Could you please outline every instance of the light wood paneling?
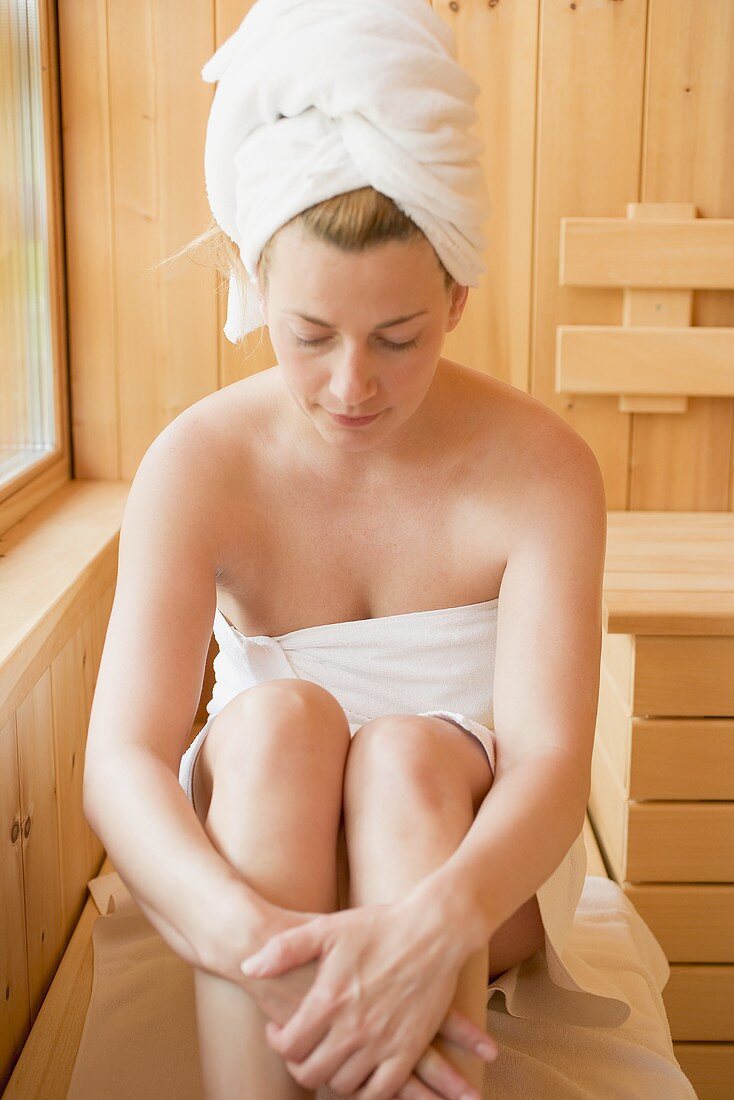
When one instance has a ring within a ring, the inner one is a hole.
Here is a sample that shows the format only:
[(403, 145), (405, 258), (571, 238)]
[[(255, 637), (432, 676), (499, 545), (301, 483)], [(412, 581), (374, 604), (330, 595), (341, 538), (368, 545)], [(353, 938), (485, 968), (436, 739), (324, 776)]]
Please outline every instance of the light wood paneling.
[(670, 801), (638, 802), (626, 800), (604, 747), (596, 741), (592, 761), (592, 791), (589, 806), (596, 833), (614, 878), (619, 882), (731, 882), (734, 864), (734, 802), (674, 802)]
[(734, 250), (734, 222), (730, 219), (679, 217), (672, 216), (659, 220), (608, 218), (562, 218), (564, 247), (559, 266), (560, 276), (566, 285), (617, 288), (684, 288), (734, 289), (734, 268), (731, 263)]
[(566, 327), (561, 333), (559, 353), (561, 358), (559, 387), (575, 392), (607, 394), (665, 394), (734, 396), (734, 328), (707, 328), (675, 329), (635, 327), (625, 329), (608, 326), (580, 326)]
[(0, 1091), (6, 1082), (9, 1069), (20, 1053), (31, 1023), (26, 944), (26, 924), (23, 879), (22, 822), (15, 720), (14, 714), (0, 728), (0, 926), (2, 933), (0, 940), (0, 987), (5, 993), (0, 999)]
[[(698, 225), (684, 227), (670, 264), (666, 248), (640, 251), (637, 278), (651, 286), (681, 265), (700, 281), (686, 240), (712, 233), (733, 213), (730, 161), (734, 88), (728, 48), (734, 22), (733, 3), (702, 7), (691, 0), (631, 0), (623, 5), (573, 5), (557, 0), (484, 5), (433, 0), (433, 7), (454, 31), (457, 57), (480, 84), (477, 132), (485, 142), (483, 160), (493, 209), (486, 227), (488, 271), (471, 295), (462, 323), (447, 339), (444, 353), (529, 392), (556, 410), (590, 443), (603, 471), (609, 509), (733, 510), (732, 397), (701, 394), (718, 383), (699, 370), (698, 388), (680, 412), (636, 413), (633, 379), (620, 378), (629, 392), (622, 410), (615, 394), (557, 391), (554, 362), (557, 326), (613, 326), (623, 321), (626, 291), (620, 288), (559, 285), (561, 219), (620, 218), (636, 203), (669, 203), (696, 208)], [(266, 328), (234, 349), (223, 336), (227, 288), (211, 270), (186, 261), (153, 272), (150, 267), (202, 230), (210, 217), (202, 180), (205, 131), (213, 87), (201, 81), (200, 67), (240, 22), (251, 3), (222, 0), (168, 10), (150, 0), (135, 6), (73, 0), (59, 12), (76, 475), (131, 479), (146, 447), (171, 419), (205, 394), (275, 362)], [(693, 290), (692, 329), (721, 329), (734, 324), (732, 296), (721, 290)], [(580, 238), (574, 262), (610, 272), (612, 234), (601, 249)], [(630, 219), (626, 233), (659, 234), (659, 227)], [(669, 374), (687, 350), (683, 342), (666, 361)], [(715, 344), (723, 335), (708, 330), (700, 339)], [(727, 244), (719, 233), (712, 252)]]
[(674, 1044), (675, 1055), (684, 1072), (694, 1086), (698, 1100), (724, 1100), (731, 1095), (731, 1086), (734, 1079), (734, 1044), (716, 1043), (690, 1043), (683, 1042)]
[(113, 215), (112, 138), (109, 97), (107, 5), (104, 0), (72, 0), (59, 6), (59, 42), (63, 128), (63, 158), (67, 264), (67, 286), (71, 359), (70, 382), (74, 446), (74, 477), (120, 478), (120, 453), (115, 263), (116, 228)]
[(734, 963), (734, 885), (696, 883), (636, 884), (625, 882), (623, 886), (626, 895), (652, 929), (670, 962), (703, 963)]
[(631, 637), (632, 665), (630, 679), (628, 666), (620, 661), (609, 662), (609, 670), (629, 712), (638, 715), (677, 716), (721, 716), (734, 715), (734, 678), (730, 675), (734, 664), (734, 637), (674, 637), (650, 635)]
[(115, 583), (120, 521), (130, 487), (128, 482), (100, 482), (71, 481), (42, 503), (28, 518), (0, 537), (0, 582), (4, 594), (0, 604), (0, 723), (4, 723), (22, 701), (68, 639), (110, 585)]
[(589, 812), (607, 868), (658, 939), (672, 970), (663, 994), (676, 1055), (700, 1096), (719, 1099), (734, 1094), (734, 815), (734, 648), (734, 529), (730, 513), (609, 512), (604, 592), (605, 618)]
[(99, 865), (102, 853), (98, 840), (94, 838), (82, 810), (82, 794), (84, 762), (89, 713), (87, 693), (83, 671), (85, 661), (89, 660), (89, 629), (86, 621), (76, 630), (51, 665), (57, 784), (57, 808), (59, 825), (61, 897), (64, 935), (67, 943), (84, 904), (87, 880), (95, 867)]
[(607, 545), (604, 581), (604, 604), (606, 615), (605, 660), (609, 659), (625, 681), (632, 675), (633, 645), (627, 635), (681, 637), (706, 636), (731, 637), (734, 632), (734, 516), (730, 513), (682, 512), (641, 512), (609, 511), (607, 519)]
[(615, 397), (556, 393), (554, 377), (556, 328), (557, 324), (618, 324), (621, 316), (621, 292), (613, 289), (562, 287), (559, 282), (560, 219), (565, 216), (622, 216), (627, 202), (638, 199), (642, 124), (644, 116), (645, 56), (647, 4), (643, 0), (617, 5), (568, 4), (559, 0), (545, 0), (540, 4), (541, 22), (538, 59), (539, 80), (537, 102), (533, 265), (528, 275), (533, 287), (530, 392), (565, 418), (590, 443), (604, 475), (608, 509), (627, 508), (630, 435), (630, 416), (619, 412)]
[[(6, 996), (1, 1000), (0, 1085), (5, 1081), (41, 1008), (87, 900), (87, 881), (97, 874), (105, 852), (85, 819), (81, 800), (85, 746), (92, 699), (114, 592), (114, 585), (105, 590), (72, 634), (0, 732), (0, 813), (6, 825), (0, 869), (3, 938), (2, 977)], [(68, 615), (67, 624), (74, 624), (74, 617)]]
[[(70, 1082), (92, 990), (94, 957), (92, 938), (93, 926), (99, 912), (91, 895), (87, 894), (83, 910), (39, 1014), (23, 1048), (9, 1084), (3, 1095), (3, 1100), (65, 1100)], [(114, 869), (107, 857), (97, 873), (102, 875)]]
[(689, 1040), (734, 1042), (734, 966), (688, 966), (676, 965), (671, 968), (670, 980), (663, 991), (663, 998), (669, 1019), (672, 1036)]
[(534, 177), (536, 149), (535, 117), (538, 89), (537, 60), (540, 4), (526, 0), (511, 4), (453, 3), (449, 0), (434, 0), (433, 6), (454, 32), (457, 57), (482, 87), (476, 105), (479, 120), (476, 128), (486, 146), (481, 158), (491, 199), (491, 215), (486, 227), (488, 272), (482, 277), (479, 288), (472, 289), (460, 324), (447, 338), (444, 350), (448, 357), (499, 378), (525, 391), (530, 391), (530, 320), (532, 304)]
[(617, 783), (625, 798), (637, 800), (664, 799), (672, 800), (715, 799), (734, 799), (734, 718), (646, 718), (631, 714), (609, 672), (607, 665), (603, 664), (601, 671), (596, 733), (596, 742), (604, 748)]
[(21, 822), (26, 920), (26, 939), (31, 1015), (32, 1022), (36, 1016), (68, 940), (62, 922), (60, 887), (59, 832), (57, 814), (51, 681), (50, 670), (46, 671), (15, 713), (20, 771)]
[[(645, 102), (643, 124), (638, 136), (641, 152), (639, 202), (692, 202), (703, 219), (731, 218), (734, 214), (734, 192), (731, 181), (731, 165), (734, 152), (734, 70), (731, 45), (734, 34), (734, 3), (701, 4), (693, 0), (648, 0), (645, 70)], [(685, 415), (633, 415), (627, 507), (634, 510), (666, 508), (673, 510), (731, 510), (734, 504), (732, 433), (734, 402), (731, 398), (691, 397)], [(722, 290), (696, 290), (693, 295), (692, 326), (725, 326), (734, 324), (734, 297)]]

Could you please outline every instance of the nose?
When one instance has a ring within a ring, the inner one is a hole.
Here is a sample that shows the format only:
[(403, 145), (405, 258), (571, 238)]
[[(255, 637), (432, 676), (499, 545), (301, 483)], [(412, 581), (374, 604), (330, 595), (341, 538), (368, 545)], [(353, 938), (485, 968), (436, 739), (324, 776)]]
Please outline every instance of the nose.
[(371, 401), (378, 389), (374, 372), (364, 355), (360, 357), (359, 353), (345, 356), (332, 370), (329, 389), (338, 408), (347, 415), (356, 415)]

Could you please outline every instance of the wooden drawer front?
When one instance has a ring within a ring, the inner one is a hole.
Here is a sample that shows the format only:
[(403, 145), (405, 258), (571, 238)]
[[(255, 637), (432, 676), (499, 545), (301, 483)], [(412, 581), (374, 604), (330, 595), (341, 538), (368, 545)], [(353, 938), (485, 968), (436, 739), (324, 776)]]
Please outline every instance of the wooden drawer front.
[(679, 636), (611, 634), (604, 632), (602, 662), (607, 666), (631, 715), (668, 717), (734, 717), (734, 638), (730, 636)]
[(698, 800), (705, 799), (734, 800), (734, 718), (648, 718), (631, 715), (608, 667), (602, 664), (597, 719), (596, 738), (606, 751), (624, 797), (633, 799)]
[(734, 966), (716, 965), (672, 965), (670, 979), (661, 993), (669, 1020), (672, 1038), (681, 1040), (732, 1041), (734, 1037)]
[(614, 878), (619, 882), (731, 882), (734, 865), (734, 802), (643, 802), (627, 801), (604, 746), (596, 741), (592, 759), (592, 788), (589, 804), (589, 811), (597, 836)]
[(623, 882), (621, 888), (656, 936), (670, 963), (734, 963), (734, 884), (636, 884)]
[(690, 1081), (699, 1100), (723, 1100), (734, 1096), (734, 1043), (693, 1043), (679, 1042), (674, 1044), (674, 1054), (683, 1071)]

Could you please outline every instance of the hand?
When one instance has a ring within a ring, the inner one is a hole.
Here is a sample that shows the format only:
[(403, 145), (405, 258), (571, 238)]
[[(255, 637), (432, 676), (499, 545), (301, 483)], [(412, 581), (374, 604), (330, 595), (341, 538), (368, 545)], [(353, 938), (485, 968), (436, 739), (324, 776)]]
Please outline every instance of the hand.
[[(273, 978), (245, 978), (239, 967), (245, 955), (264, 946), (278, 933), (322, 918), (325, 914), (286, 910), (261, 898), (258, 904), (258, 928), (245, 932), (252, 924), (252, 901), (236, 890), (228, 895), (225, 913), (217, 909), (217, 920), (208, 922), (206, 939), (195, 956), (187, 960), (198, 967), (226, 978), (245, 989), (270, 1021), (280, 1024), (290, 1020), (314, 981), (318, 964), (314, 960)], [(414, 1072), (398, 1095), (401, 1100), (460, 1100), (471, 1086), (452, 1063), (437, 1048), (429, 1047), (422, 1055)], [(450, 1042), (482, 1058), (487, 1057), (477, 1048), (477, 1037), (486, 1038), (462, 1013), (453, 1012), (442, 1022), (441, 1035)], [(496, 1044), (490, 1039), (490, 1043), (496, 1056)]]
[[(407, 1085), (412, 1070), (423, 1057), (423, 1072), (429, 1072), (441, 1055), (425, 1049), (437, 1033), (488, 1059), (478, 1046), (483, 1041), (497, 1054), (495, 1041), (463, 1015), (450, 1008), (465, 957), (460, 942), (428, 917), (424, 908), (402, 901), (388, 905), (372, 905), (325, 914), (308, 914), (305, 923), (272, 937), (256, 956), (267, 962), (262, 974), (270, 980), (319, 958), (318, 974), (300, 1006), (284, 1027), (267, 1029), (268, 1044), (283, 1057), (292, 1076), (302, 1086), (313, 1089), (325, 1083), (341, 1095), (354, 1094), (357, 1100), (389, 1100), (406, 1087), (406, 1097), (426, 1097), (424, 1086), (419, 1093)], [(458, 1091), (451, 1087), (444, 1095), (453, 1098), (473, 1090), (449, 1062), (442, 1060), (451, 1077), (462, 1082)]]
[[(253, 998), (262, 1012), (271, 1018), (266, 1028), (273, 1036), (278, 1030), (274, 1022), (283, 1023), (294, 1014), (305, 993), (313, 983), (318, 963), (312, 961), (277, 976), (244, 979), (240, 973), (239, 981)], [(462, 1100), (472, 1088), (456, 1067), (435, 1046), (429, 1046), (423, 1054), (405, 1086), (397, 1095), (396, 1100)], [(440, 1034), (450, 1042), (486, 1060), (489, 1055), (478, 1050), (478, 1039), (487, 1041), (487, 1036), (460, 1012), (451, 1012), (443, 1021)], [(267, 923), (272, 934), (263, 939), (263, 945), (282, 930), (299, 926), (325, 915), (320, 913), (303, 913), (281, 909), (268, 903)], [(489, 1039), (492, 1060), (496, 1057), (497, 1049), (494, 1040)], [(293, 1070), (297, 1067), (289, 1066), (292, 1076)]]
[(235, 891), (228, 899), (225, 913), (219, 912), (216, 920), (211, 922), (204, 947), (195, 963), (199, 968), (227, 979), (242, 988), (254, 999), (262, 1013), (273, 1022), (286, 1023), (297, 1009), (314, 980), (318, 963), (312, 962), (278, 978), (259, 980), (245, 977), (239, 966), (245, 955), (261, 948), (274, 935), (302, 925), (312, 919), (322, 917), (321, 913), (306, 913), (284, 909), (262, 898), (258, 899), (256, 924), (253, 928), (252, 901)]

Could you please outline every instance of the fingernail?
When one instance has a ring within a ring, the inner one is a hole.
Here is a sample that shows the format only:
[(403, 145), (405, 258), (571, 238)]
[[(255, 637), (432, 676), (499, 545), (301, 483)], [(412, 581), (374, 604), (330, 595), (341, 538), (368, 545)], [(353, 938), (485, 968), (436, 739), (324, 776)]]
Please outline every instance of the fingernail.
[(240, 968), (245, 975), (254, 976), (260, 973), (266, 968), (266, 961), (254, 956), (247, 959), (242, 962)]
[(480, 1054), (484, 1059), (492, 1060), (497, 1056), (497, 1049), (487, 1044), (482, 1044), (477, 1048)]

